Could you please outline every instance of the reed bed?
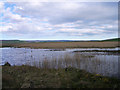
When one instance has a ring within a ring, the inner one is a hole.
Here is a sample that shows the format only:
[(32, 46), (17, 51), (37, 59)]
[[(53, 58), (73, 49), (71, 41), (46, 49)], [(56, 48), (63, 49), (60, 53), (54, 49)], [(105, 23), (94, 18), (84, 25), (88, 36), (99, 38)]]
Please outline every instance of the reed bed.
[[(111, 88), (109, 87), (116, 88), (120, 87), (120, 80), (116, 78), (113, 78), (115, 74), (119, 73), (118, 72), (118, 62), (110, 61), (105, 58), (102, 59), (97, 57), (93, 55), (82, 53), (67, 53), (63, 56), (56, 57), (52, 57), (52, 61), (50, 58), (45, 57), (44, 60), (40, 61), (42, 60), (37, 61), (36, 62), (35, 57), (32, 56), (33, 54), (31, 50), (31, 60), (27, 60), (27, 58), (24, 59), (29, 62), (25, 63), (28, 65), (16, 66), (12, 66), (9, 64), (4, 65), (3, 67), (2, 74), (3, 74), (2, 79), (3, 85), (2, 83), (3, 88), (102, 88), (104, 87)], [(111, 76), (112, 78), (108, 77), (104, 77), (107, 76)]]
[(101, 42), (103, 41), (99, 42), (91, 42), (93, 41), (89, 42), (87, 41), (85, 42), (38, 42), (34, 43), (36, 42), (28, 43), (22, 43), (24, 42), (20, 43), (2, 43), (2, 47), (22, 47), (37, 48), (110, 48), (119, 47), (119, 45), (120, 47), (119, 42), (115, 41), (117, 42), (107, 41)]
[(102, 61), (101, 59), (91, 55), (82, 54), (78, 53), (72, 54), (73, 55), (66, 53), (68, 54), (66, 54), (63, 56), (57, 58), (53, 57), (52, 56), (52, 60), (50, 60), (47, 58), (43, 59), (45, 60), (39, 61), (34, 61), (34, 60), (30, 62), (27, 62), (27, 65), (30, 65), (45, 69), (51, 69), (49, 68), (54, 69), (52, 68), (57, 69), (66, 68), (71, 67), (79, 69), (85, 70), (91, 73), (95, 73), (100, 74), (106, 76), (116, 77), (118, 75), (116, 75), (118, 72), (118, 68), (117, 64), (116, 66), (117, 62), (111, 61), (106, 61), (106, 57), (105, 59), (104, 57)]

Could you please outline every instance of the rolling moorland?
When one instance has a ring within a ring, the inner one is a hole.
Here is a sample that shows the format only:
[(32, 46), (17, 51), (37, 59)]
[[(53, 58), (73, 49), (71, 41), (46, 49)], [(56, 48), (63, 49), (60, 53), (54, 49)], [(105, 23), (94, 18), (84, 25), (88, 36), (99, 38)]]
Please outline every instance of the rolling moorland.
[(17, 40), (0, 40), (1, 45), (0, 47), (20, 47), (18, 48), (22, 47), (37, 48), (111, 48), (118, 47), (120, 46), (119, 44), (120, 38), (115, 38), (115, 39), (99, 40), (82, 41), (78, 41), (66, 40), (46, 40), (48, 41), (35, 40), (29, 41), (25, 40), (27, 41)]

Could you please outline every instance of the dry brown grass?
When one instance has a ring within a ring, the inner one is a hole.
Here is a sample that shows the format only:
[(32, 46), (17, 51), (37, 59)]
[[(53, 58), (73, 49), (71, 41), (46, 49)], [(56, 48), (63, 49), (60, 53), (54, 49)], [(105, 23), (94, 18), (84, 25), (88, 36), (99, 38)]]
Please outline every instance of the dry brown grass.
[(30, 43), (20, 43), (16, 44), (18, 43), (8, 44), (4, 44), (2, 45), (3, 47), (6, 46), (21, 47), (25, 47), (36, 48), (111, 48), (120, 46), (118, 43), (120, 42), (114, 42), (110, 41), (112, 42), (106, 41), (108, 42), (44, 42)]

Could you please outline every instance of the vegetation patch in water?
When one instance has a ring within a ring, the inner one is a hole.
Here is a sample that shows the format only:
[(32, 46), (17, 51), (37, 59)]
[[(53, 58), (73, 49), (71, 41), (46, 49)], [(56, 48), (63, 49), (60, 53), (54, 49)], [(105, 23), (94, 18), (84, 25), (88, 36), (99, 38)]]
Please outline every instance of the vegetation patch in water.
[(120, 54), (120, 50), (81, 50), (77, 51), (72, 51), (75, 52), (93, 52), (97, 53), (98, 52), (103, 52), (107, 54), (105, 55), (119, 55)]
[(45, 50), (48, 51), (65, 51), (65, 49), (51, 49), (49, 50)]
[(120, 54), (120, 50), (81, 50), (77, 51), (73, 51), (76, 52), (119, 52)]

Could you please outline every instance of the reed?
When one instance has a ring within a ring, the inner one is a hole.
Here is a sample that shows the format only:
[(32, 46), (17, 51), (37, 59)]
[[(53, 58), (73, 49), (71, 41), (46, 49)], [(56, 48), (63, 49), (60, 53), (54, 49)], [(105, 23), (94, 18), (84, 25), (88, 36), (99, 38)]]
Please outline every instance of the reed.
[[(41, 61), (37, 61), (33, 60), (34, 61), (30, 64), (30, 62), (27, 63), (27, 65), (29, 64), (37, 67), (46, 69), (55, 68), (53, 69), (58, 69), (70, 67), (78, 68), (84, 70), (85, 70), (92, 73), (96, 73), (109, 76), (110, 74), (108, 73), (112, 73), (113, 70), (113, 72), (117, 69), (114, 67), (118, 67), (114, 64), (116, 64), (115, 62), (113, 63), (106, 61), (104, 57), (103, 56), (103, 60), (100, 59), (100, 58), (93, 56), (85, 54), (75, 53), (71, 55), (71, 54), (68, 53), (63, 56), (57, 57), (59, 58), (53, 57), (52, 56), (52, 60), (51, 60), (47, 58), (43, 58), (45, 59)], [(117, 74), (117, 71), (116, 72)]]

